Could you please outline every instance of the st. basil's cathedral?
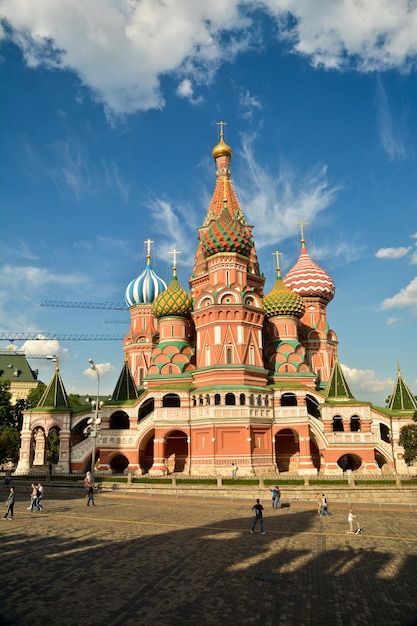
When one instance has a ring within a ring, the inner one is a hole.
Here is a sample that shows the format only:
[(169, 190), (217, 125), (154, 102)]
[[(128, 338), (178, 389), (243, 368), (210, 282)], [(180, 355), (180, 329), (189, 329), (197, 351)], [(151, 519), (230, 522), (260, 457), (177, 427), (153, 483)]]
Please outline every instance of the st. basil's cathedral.
[[(224, 141), (223, 126), (220, 122), (220, 140), (212, 152), (216, 167), (214, 192), (205, 217), (198, 231), (199, 235), (188, 292), (177, 279), (177, 251), (173, 251), (172, 281), (167, 285), (152, 269), (151, 241), (147, 241), (147, 267), (128, 286), (124, 295), (131, 317), (130, 328), (123, 341), (124, 365), (111, 398), (100, 409), (101, 424), (95, 452), (95, 471), (105, 474), (122, 473), (161, 475), (177, 472), (196, 476), (228, 476), (233, 462), (239, 467), (239, 476), (259, 476), (286, 472), (299, 475), (336, 474), (349, 470), (366, 474), (408, 473), (399, 442), (400, 427), (412, 422), (417, 404), (398, 367), (397, 379), (387, 407), (382, 408), (354, 398), (338, 360), (338, 339), (327, 320), (327, 306), (335, 295), (335, 285), (330, 275), (310, 258), (301, 226), (301, 248), (298, 261), (282, 279), (278, 251), (274, 289), (264, 295), (265, 278), (260, 269), (253, 236), (232, 184), (230, 166), (233, 151)], [(92, 444), (83, 432), (95, 411), (85, 405), (77, 411), (71, 409), (58, 366), (38, 406), (25, 412), (17, 473), (27, 473), (46, 464), (46, 440), (52, 428), (59, 432), (60, 450), (57, 470), (64, 472), (83, 472), (91, 466)]]

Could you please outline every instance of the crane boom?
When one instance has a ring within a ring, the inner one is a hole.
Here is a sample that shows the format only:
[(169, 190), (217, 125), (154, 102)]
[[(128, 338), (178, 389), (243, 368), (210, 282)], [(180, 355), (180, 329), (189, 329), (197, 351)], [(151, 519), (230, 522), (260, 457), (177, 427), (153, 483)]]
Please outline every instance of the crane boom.
[(123, 310), (127, 310), (126, 304), (121, 302), (96, 302), (98, 303), (90, 302), (81, 302), (61, 301), (43, 300), (37, 305), (40, 306), (61, 307), (74, 308), (87, 308), (104, 309)]
[(41, 332), (43, 333), (20, 332), (0, 332), (0, 340), (16, 341), (36, 340), (40, 341), (47, 340), (84, 341), (113, 340), (121, 341), (123, 339), (123, 335), (119, 335), (83, 334), (71, 334), (51, 333)]

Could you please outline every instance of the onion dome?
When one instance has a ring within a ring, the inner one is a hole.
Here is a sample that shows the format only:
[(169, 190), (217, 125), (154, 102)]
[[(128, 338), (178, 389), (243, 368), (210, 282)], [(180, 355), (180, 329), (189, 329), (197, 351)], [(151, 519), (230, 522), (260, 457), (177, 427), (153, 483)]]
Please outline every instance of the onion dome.
[(303, 297), (320, 297), (328, 303), (333, 299), (335, 292), (335, 285), (332, 279), (327, 272), (312, 260), (307, 252), (304, 239), (301, 240), (302, 248), (298, 261), (286, 275), (283, 280), (286, 286), (294, 292)]
[(224, 126), (227, 124), (224, 122), (220, 122), (218, 123), (220, 130), (220, 140), (218, 144), (213, 148), (212, 155), (215, 161), (217, 158), (225, 156), (231, 159), (233, 154), (232, 150), (224, 141)]
[(292, 291), (284, 283), (280, 274), (280, 268), (277, 266), (277, 279), (273, 289), (263, 299), (263, 307), (266, 314), (269, 318), (281, 315), (293, 316), (299, 319), (304, 315), (305, 309), (305, 304), (303, 298), (298, 294)]
[(249, 230), (246, 226), (229, 214), (225, 201), (223, 210), (218, 219), (212, 222), (208, 228), (202, 235), (202, 243), (204, 256), (210, 256), (220, 252), (228, 252), (237, 253), (246, 256), (250, 255), (252, 245), (252, 241)]
[(134, 280), (130, 282), (125, 292), (125, 300), (128, 307), (129, 307), (139, 304), (151, 304), (160, 293), (167, 288), (167, 284), (151, 269), (151, 256), (148, 251), (147, 258), (147, 264), (145, 270)]
[(217, 145), (213, 148), (212, 155), (215, 161), (219, 157), (225, 156), (231, 159), (233, 153), (231, 147), (230, 147), (224, 142), (223, 138), (223, 134), (221, 134), (220, 141)]
[(166, 290), (159, 294), (153, 303), (152, 310), (153, 314), (158, 318), (169, 316), (190, 317), (193, 306), (193, 301), (191, 295), (189, 294), (182, 288), (177, 279), (176, 272), (176, 268), (174, 265), (172, 279)]

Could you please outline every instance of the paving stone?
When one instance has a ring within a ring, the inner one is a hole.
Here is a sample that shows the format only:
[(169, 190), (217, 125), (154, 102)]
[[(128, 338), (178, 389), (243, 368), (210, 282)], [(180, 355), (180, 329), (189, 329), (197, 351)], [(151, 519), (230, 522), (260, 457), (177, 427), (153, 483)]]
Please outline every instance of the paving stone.
[(102, 494), (96, 497), (97, 507), (87, 507), (82, 496), (45, 494), (45, 511), (41, 516), (27, 512), (27, 498), (20, 494), (15, 508), (15, 521), (0, 524), (2, 601), (0, 607), (0, 624), (11, 626), (80, 626), (136, 626), (217, 625), (223, 622), (232, 626), (256, 624), (286, 626), (293, 624), (344, 626), (379, 625), (402, 626), (411, 625), (417, 616), (417, 595), (415, 591), (415, 573), (417, 569), (417, 512), (409, 507), (377, 507), (362, 505), (356, 509), (364, 535), (347, 535), (347, 505), (335, 507), (330, 518), (318, 517), (314, 504), (299, 502), (277, 511), (265, 510), (266, 536), (251, 535), (251, 505), (243, 501), (226, 502), (218, 500)]

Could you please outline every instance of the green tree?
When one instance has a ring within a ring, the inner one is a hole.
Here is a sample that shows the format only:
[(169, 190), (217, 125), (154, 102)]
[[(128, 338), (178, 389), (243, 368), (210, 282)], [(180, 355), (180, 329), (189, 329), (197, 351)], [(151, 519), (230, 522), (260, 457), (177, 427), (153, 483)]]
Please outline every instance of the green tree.
[(404, 449), (404, 461), (408, 464), (417, 459), (417, 424), (411, 424), (405, 426), (401, 428), (400, 434), (399, 443)]
[(14, 426), (14, 421), (13, 410), (11, 402), (10, 381), (4, 381), (0, 383), (0, 428), (7, 426)]
[(15, 462), (17, 462), (19, 457), (20, 439), (20, 435), (18, 430), (14, 427), (7, 426), (3, 426), (0, 431), (0, 463), (6, 462), (6, 459), (11, 459)]
[(39, 405), (38, 404), (46, 388), (45, 384), (39, 381), (37, 387), (31, 390), (28, 395), (26, 400), (28, 404), (28, 408), (34, 408)]
[(59, 455), (60, 441), (59, 432), (54, 428), (50, 430), (47, 440), (47, 450), (46, 459), (47, 463), (57, 464), (59, 460)]
[(72, 409), (76, 409), (81, 406), (80, 396), (77, 394), (69, 394), (68, 397), (69, 402)]

